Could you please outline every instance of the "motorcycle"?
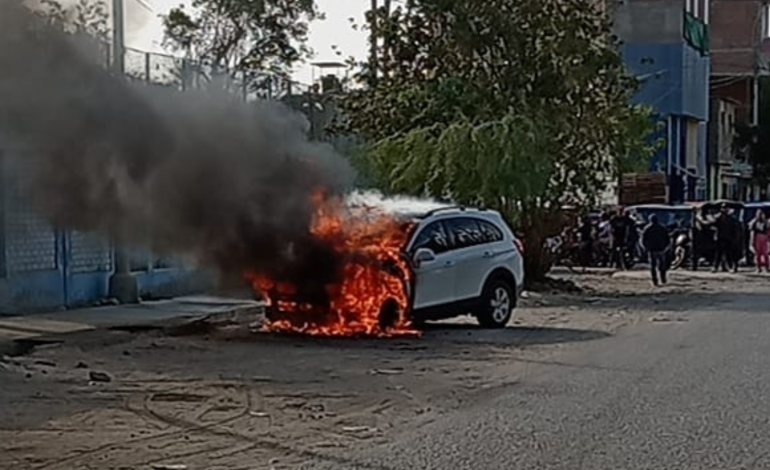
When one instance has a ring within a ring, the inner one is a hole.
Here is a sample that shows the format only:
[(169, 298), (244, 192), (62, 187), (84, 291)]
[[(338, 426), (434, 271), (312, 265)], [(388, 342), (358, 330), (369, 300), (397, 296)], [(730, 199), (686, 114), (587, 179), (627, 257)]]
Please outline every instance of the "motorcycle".
[(678, 269), (683, 267), (687, 264), (687, 260), (691, 257), (692, 247), (692, 241), (688, 231), (679, 231), (675, 232), (674, 253), (673, 259), (671, 265), (671, 269)]

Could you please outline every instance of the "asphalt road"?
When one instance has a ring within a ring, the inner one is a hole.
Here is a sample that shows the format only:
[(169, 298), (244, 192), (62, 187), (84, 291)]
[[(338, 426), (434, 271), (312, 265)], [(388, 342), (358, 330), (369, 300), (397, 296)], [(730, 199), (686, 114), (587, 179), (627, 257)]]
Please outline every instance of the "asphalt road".
[[(770, 288), (752, 292), (715, 296), (713, 303), (675, 309), (660, 321), (646, 321), (614, 337), (569, 348), (551, 362), (530, 369), (520, 381), (478, 397), (476, 404), (444, 415), (428, 424), (405, 431), (388, 443), (341, 454), (330, 451), (327, 461), (308, 464), (307, 469), (538, 469), (609, 469), (770, 469)], [(659, 308), (668, 309), (664, 299)]]

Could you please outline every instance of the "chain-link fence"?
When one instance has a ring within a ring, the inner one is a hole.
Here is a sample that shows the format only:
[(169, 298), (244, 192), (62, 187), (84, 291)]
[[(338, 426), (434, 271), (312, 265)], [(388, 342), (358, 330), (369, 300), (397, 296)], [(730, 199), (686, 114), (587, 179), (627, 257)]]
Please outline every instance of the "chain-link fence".
[(181, 90), (215, 88), (224, 89), (241, 97), (246, 101), (265, 99), (284, 99), (289, 96), (306, 94), (311, 91), (311, 87), (288, 79), (282, 76), (262, 73), (254, 70), (220, 70), (202, 63), (165, 54), (153, 53), (127, 48), (124, 57), (124, 69), (127, 76), (133, 79), (153, 84), (172, 87)]

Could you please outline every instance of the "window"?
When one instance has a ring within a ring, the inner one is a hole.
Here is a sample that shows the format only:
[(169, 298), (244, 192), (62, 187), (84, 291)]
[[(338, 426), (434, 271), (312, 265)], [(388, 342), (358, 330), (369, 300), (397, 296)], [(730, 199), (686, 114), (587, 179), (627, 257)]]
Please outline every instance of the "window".
[(413, 252), (420, 248), (427, 248), (438, 254), (448, 251), (451, 247), (446, 231), (442, 223), (440, 222), (433, 222), (424, 228), (418, 235), (412, 248)]
[(463, 248), (482, 244), (486, 242), (486, 238), (481, 229), (476, 219), (468, 218), (457, 218), (447, 221), (448, 229), (453, 239), (454, 245), (458, 248)]
[(478, 220), (481, 231), (484, 236), (486, 243), (498, 242), (503, 240), (503, 233), (498, 227), (491, 223), (482, 220)]

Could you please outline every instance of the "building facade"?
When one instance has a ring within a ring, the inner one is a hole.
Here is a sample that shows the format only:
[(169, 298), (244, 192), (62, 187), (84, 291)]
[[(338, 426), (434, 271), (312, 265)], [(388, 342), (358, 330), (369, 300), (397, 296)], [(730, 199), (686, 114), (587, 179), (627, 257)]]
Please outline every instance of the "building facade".
[(652, 160), (650, 170), (664, 172), (668, 175), (670, 202), (675, 203), (691, 200), (703, 200), (707, 195), (707, 125), (709, 118), (709, 9), (708, 0), (628, 0), (614, 5), (615, 32), (623, 42), (622, 51), (624, 60), (629, 69), (639, 79), (641, 86), (634, 99), (636, 103), (651, 106), (661, 123), (661, 136), (665, 143)]
[[(710, 91), (714, 105), (719, 107), (719, 112), (712, 112), (712, 118), (719, 121), (710, 126), (709, 144), (709, 178), (712, 197), (727, 198), (741, 200), (758, 200), (764, 192), (752, 183), (753, 170), (748, 162), (737, 160), (732, 144), (729, 151), (734, 155), (725, 155), (727, 143), (735, 137), (736, 125), (744, 124), (757, 125), (759, 121), (759, 78), (768, 74), (768, 37), (770, 33), (770, 6), (767, 0), (709, 0), (713, 20), (711, 24), (712, 62), (710, 81)], [(733, 118), (725, 120), (724, 115)], [(721, 141), (720, 145), (712, 144)]]
[(752, 178), (752, 168), (736, 150), (734, 141), (736, 122), (740, 119), (742, 103), (738, 101), (726, 98), (712, 97), (710, 107), (710, 118), (708, 128), (708, 189), (709, 197), (713, 199), (751, 200), (753, 191)]
[(710, 8), (712, 13), (711, 32), (712, 55), (711, 82), (711, 92), (714, 97), (732, 100), (737, 103), (737, 118), (742, 121), (754, 123), (757, 119), (758, 77), (767, 73), (766, 66), (766, 43), (768, 36), (768, 14), (770, 10), (767, 0), (710, 0)]

